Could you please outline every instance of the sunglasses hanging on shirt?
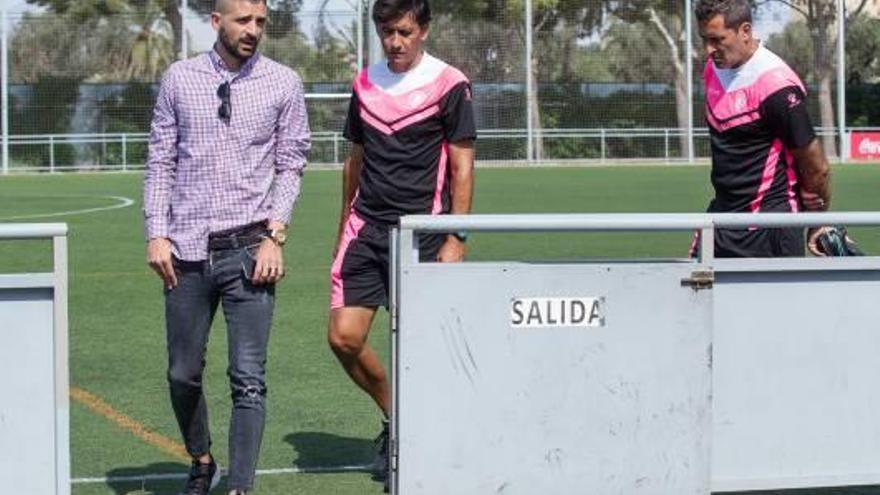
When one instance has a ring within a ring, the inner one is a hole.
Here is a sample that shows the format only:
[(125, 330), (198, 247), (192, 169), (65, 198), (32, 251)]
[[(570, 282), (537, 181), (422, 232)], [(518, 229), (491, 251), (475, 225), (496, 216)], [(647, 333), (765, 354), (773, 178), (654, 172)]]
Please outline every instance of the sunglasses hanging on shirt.
[(219, 86), (217, 90), (217, 96), (221, 99), (221, 103), (218, 109), (218, 114), (220, 118), (228, 122), (231, 118), (232, 108), (231, 109), (230, 86), (229, 80)]

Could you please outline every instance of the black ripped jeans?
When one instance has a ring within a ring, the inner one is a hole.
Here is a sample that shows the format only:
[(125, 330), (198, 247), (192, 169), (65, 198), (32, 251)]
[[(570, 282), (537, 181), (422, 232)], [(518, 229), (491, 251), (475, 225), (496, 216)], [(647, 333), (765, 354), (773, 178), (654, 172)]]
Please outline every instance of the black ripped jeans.
[(209, 330), (218, 305), (222, 304), (228, 332), (228, 371), (233, 405), (229, 433), (229, 450), (228, 489), (248, 490), (252, 488), (264, 428), (266, 391), (265, 366), (275, 295), (274, 285), (256, 286), (250, 284), (257, 245), (210, 251), (206, 261), (192, 262), (174, 260), (178, 281), (178, 287), (165, 292), (167, 341), (169, 361), (168, 377), (172, 405), (188, 452), (195, 457), (208, 453), (211, 445), (207, 408), (202, 381)]

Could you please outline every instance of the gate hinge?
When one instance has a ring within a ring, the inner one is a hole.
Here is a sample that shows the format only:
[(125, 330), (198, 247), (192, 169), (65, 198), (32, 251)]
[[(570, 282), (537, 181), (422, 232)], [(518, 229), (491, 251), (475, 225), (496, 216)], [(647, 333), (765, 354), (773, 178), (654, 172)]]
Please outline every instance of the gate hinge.
[(714, 272), (711, 270), (697, 270), (692, 272), (690, 277), (681, 280), (681, 285), (683, 286), (690, 287), (695, 290), (708, 289), (713, 288), (714, 282)]

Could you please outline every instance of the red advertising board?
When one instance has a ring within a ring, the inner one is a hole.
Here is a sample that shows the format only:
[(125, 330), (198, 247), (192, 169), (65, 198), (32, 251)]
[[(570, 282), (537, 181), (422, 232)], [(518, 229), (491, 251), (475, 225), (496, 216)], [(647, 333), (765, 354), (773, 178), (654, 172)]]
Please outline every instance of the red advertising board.
[(880, 132), (869, 132), (853, 131), (851, 134), (851, 141), (850, 156), (852, 160), (861, 160), (865, 161), (869, 160), (876, 161), (880, 161)]

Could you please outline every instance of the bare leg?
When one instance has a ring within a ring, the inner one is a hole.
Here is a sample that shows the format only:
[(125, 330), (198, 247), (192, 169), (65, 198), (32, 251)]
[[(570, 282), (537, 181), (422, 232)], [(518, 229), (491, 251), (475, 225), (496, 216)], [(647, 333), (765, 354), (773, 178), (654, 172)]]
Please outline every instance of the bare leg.
[(361, 307), (344, 307), (331, 310), (328, 331), (328, 341), (331, 348), (348, 374), (357, 385), (370, 395), (381, 410), (383, 414), (387, 419), (390, 405), (390, 392), (386, 374), (381, 361), (373, 350), (367, 343), (367, 337), (377, 308)]

